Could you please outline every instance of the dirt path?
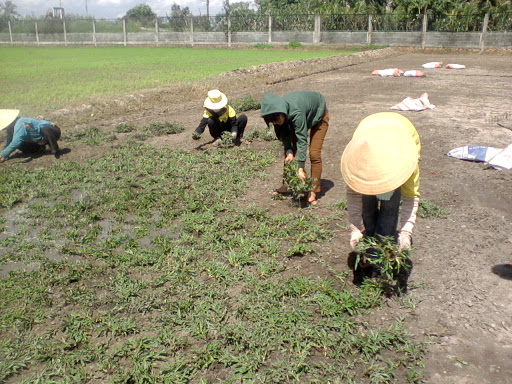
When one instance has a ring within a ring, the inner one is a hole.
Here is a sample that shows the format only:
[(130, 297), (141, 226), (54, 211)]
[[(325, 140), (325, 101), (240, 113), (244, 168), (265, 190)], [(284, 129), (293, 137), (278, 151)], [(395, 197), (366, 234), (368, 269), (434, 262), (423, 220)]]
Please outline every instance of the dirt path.
[[(426, 361), (427, 383), (482, 383), (504, 384), (512, 381), (512, 171), (488, 170), (484, 164), (455, 160), (445, 155), (448, 150), (468, 144), (504, 147), (512, 142), (512, 131), (497, 125), (498, 120), (512, 127), (512, 54), (434, 51), (387, 50), (383, 53), (341, 60), (319, 61), (289, 68), (282, 65), (270, 70), (255, 69), (213, 79), (188, 91), (200, 93), (217, 84), (232, 99), (250, 94), (259, 100), (265, 90), (281, 95), (294, 90), (312, 90), (322, 92), (327, 99), (331, 121), (323, 152), (324, 164), (323, 184), (325, 193), (316, 212), (321, 215), (329, 210), (329, 205), (344, 198), (345, 186), (339, 173), (339, 162), (342, 152), (358, 122), (367, 115), (386, 110), (408, 96), (417, 97), (427, 91), (436, 109), (420, 112), (403, 112), (416, 125), (422, 141), (421, 182), (422, 197), (450, 211), (446, 219), (418, 219), (414, 237), (414, 267), (410, 282), (413, 288), (407, 298), (415, 307), (407, 322), (410, 331), (431, 343)], [(75, 127), (94, 124), (109, 127), (124, 121), (143, 123), (166, 120), (185, 123), (188, 131), (153, 144), (193, 148), (198, 144), (189, 138), (200, 117), (202, 96), (196, 100), (185, 96), (177, 105), (172, 91), (163, 91), (150, 94), (136, 95), (98, 107), (84, 106), (75, 112), (61, 111), (55, 115), (63, 121), (62, 126)], [(383, 78), (370, 76), (371, 70), (397, 67), (403, 70), (418, 69), (427, 61), (464, 64), (466, 70), (428, 69), (425, 78)], [(273, 176), (250, 189), (245, 200), (282, 210), (288, 209), (285, 202), (271, 200), (268, 193), (279, 183), (281, 166), (278, 161), (270, 170)], [(337, 268), (347, 268), (341, 260), (348, 254), (348, 233), (341, 231), (323, 257)], [(264, 127), (257, 110), (249, 113), (249, 130)], [(70, 146), (71, 152), (65, 157), (78, 159), (90, 156), (81, 148)], [(390, 303), (387, 315), (393, 316), (397, 303)], [(35, 166), (51, 160), (37, 159)]]

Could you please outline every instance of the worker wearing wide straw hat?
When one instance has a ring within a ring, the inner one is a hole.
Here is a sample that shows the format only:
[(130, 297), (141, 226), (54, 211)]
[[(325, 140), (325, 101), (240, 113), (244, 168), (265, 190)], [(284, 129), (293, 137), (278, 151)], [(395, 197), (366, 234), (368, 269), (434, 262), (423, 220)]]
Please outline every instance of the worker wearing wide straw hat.
[(214, 140), (214, 146), (220, 143), (221, 136), (224, 131), (230, 132), (232, 138), (236, 145), (241, 144), (245, 128), (248, 120), (245, 114), (237, 115), (236, 111), (228, 104), (228, 100), (225, 94), (216, 89), (209, 91), (203, 105), (204, 109), (203, 116), (198, 126), (191, 137), (196, 140), (200, 138), (207, 125), (210, 133)]
[(0, 109), (0, 131), (6, 130), (7, 134), (5, 147), (0, 154), (0, 164), (8, 160), (10, 155), (17, 149), (25, 153), (32, 153), (40, 151), (49, 143), (52, 153), (58, 159), (60, 155), (57, 141), (60, 137), (61, 133), (59, 128), (51, 122), (47, 121), (36, 120), (31, 118), (19, 117), (20, 110), (14, 109)]
[[(341, 161), (341, 173), (347, 185), (347, 206), (351, 231), (350, 246), (354, 250), (362, 236), (380, 237), (390, 236), (398, 241), (400, 249), (411, 247), (413, 229), (419, 204), (419, 161), (421, 146), (418, 134), (412, 123), (402, 115), (392, 112), (384, 112), (371, 115), (362, 120), (353, 135), (352, 139), (344, 150)], [(402, 208), (399, 214), (401, 199)], [(400, 228), (397, 234), (397, 224)]]

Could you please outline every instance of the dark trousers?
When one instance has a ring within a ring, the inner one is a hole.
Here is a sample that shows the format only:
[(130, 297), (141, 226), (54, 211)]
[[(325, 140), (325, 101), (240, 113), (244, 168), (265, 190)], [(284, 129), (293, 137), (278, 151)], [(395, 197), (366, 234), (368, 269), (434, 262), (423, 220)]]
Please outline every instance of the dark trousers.
[(399, 211), (401, 200), (401, 191), (399, 186), (394, 192), (390, 200), (378, 200), (375, 195), (363, 195), (362, 200), (363, 205), (362, 210), (362, 217), (365, 228), (365, 236), (376, 237), (392, 237), (396, 242), (397, 236), (397, 228), (399, 216)]
[(60, 138), (61, 134), (61, 131), (59, 127), (55, 125), (48, 125), (41, 128), (41, 133), (43, 140), (38, 142), (28, 141), (23, 142), (18, 149), (24, 153), (35, 153), (40, 151), (44, 149), (46, 145), (50, 146), (52, 154), (56, 154), (59, 150), (59, 147), (57, 142)]
[[(210, 134), (214, 139), (221, 138), (222, 132), (227, 131), (231, 133), (232, 125), (228, 123), (222, 123), (209, 117), (208, 122), (207, 122)], [(248, 120), (246, 114), (241, 114), (236, 117), (237, 133), (237, 139), (242, 139)]]

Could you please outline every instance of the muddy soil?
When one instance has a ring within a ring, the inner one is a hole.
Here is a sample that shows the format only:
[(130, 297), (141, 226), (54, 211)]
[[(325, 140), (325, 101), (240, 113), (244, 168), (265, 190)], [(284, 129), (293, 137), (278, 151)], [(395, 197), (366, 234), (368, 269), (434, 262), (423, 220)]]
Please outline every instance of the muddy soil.
[[(407, 327), (421, 340), (429, 342), (429, 352), (425, 360), (427, 373), (425, 382), (438, 384), (489, 383), (512, 383), (512, 171), (491, 170), (485, 164), (456, 160), (445, 155), (450, 149), (469, 144), (503, 148), (512, 142), (512, 130), (499, 126), (498, 121), (512, 128), (512, 52), (480, 52), (433, 50), (388, 49), (296, 63), (278, 64), (231, 72), (198, 84), (158, 89), (53, 112), (45, 117), (55, 119), (63, 129), (71, 130), (93, 125), (110, 129), (121, 121), (144, 125), (157, 121), (182, 122), (188, 130), (180, 134), (152, 139), (151, 144), (194, 149), (199, 143), (191, 140), (191, 134), (200, 119), (202, 101), (208, 88), (219, 87), (232, 99), (250, 95), (259, 100), (265, 90), (280, 95), (295, 90), (314, 90), (324, 94), (328, 104), (331, 122), (323, 150), (324, 168), (322, 184), (324, 190), (314, 214), (324, 215), (332, 210), (332, 205), (344, 198), (345, 186), (338, 169), (341, 155), (359, 121), (369, 114), (385, 111), (408, 96), (416, 98), (426, 91), (436, 108), (420, 112), (401, 112), (415, 124), (422, 140), (421, 169), (421, 197), (448, 210), (447, 218), (419, 218), (414, 234), (414, 266), (406, 299), (415, 304), (407, 317)], [(284, 212), (295, 208), (286, 201), (271, 200), (270, 192), (280, 184), (282, 162), (278, 161), (268, 169), (271, 175), (267, 180), (256, 180), (243, 200)], [(425, 69), (426, 78), (383, 78), (370, 75), (373, 70), (398, 67), (403, 70), (420, 69), (422, 64), (431, 60), (467, 65), (465, 70)], [(13, 159), (9, 166), (43, 167), (53, 161), (79, 160), (96, 156), (98, 152), (63, 141), (61, 145), (68, 151), (60, 160), (45, 155), (25, 164), (26, 159)], [(337, 236), (319, 256), (338, 269), (346, 269), (349, 233), (340, 230)], [(387, 320), (404, 310), (391, 300), (378, 315)], [(258, 111), (250, 111), (248, 131), (264, 127)], [(204, 135), (199, 144), (208, 146), (208, 135)], [(250, 145), (270, 145), (256, 142)]]

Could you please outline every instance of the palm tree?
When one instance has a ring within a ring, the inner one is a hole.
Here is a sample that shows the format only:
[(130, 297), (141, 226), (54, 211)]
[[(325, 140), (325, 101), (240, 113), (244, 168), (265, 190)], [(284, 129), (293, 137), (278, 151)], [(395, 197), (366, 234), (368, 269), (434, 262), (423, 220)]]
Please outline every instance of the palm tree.
[(9, 0), (8, 0), (4, 3), (0, 2), (0, 17), (5, 20), (15, 20), (20, 17), (16, 10), (17, 6), (14, 4)]

